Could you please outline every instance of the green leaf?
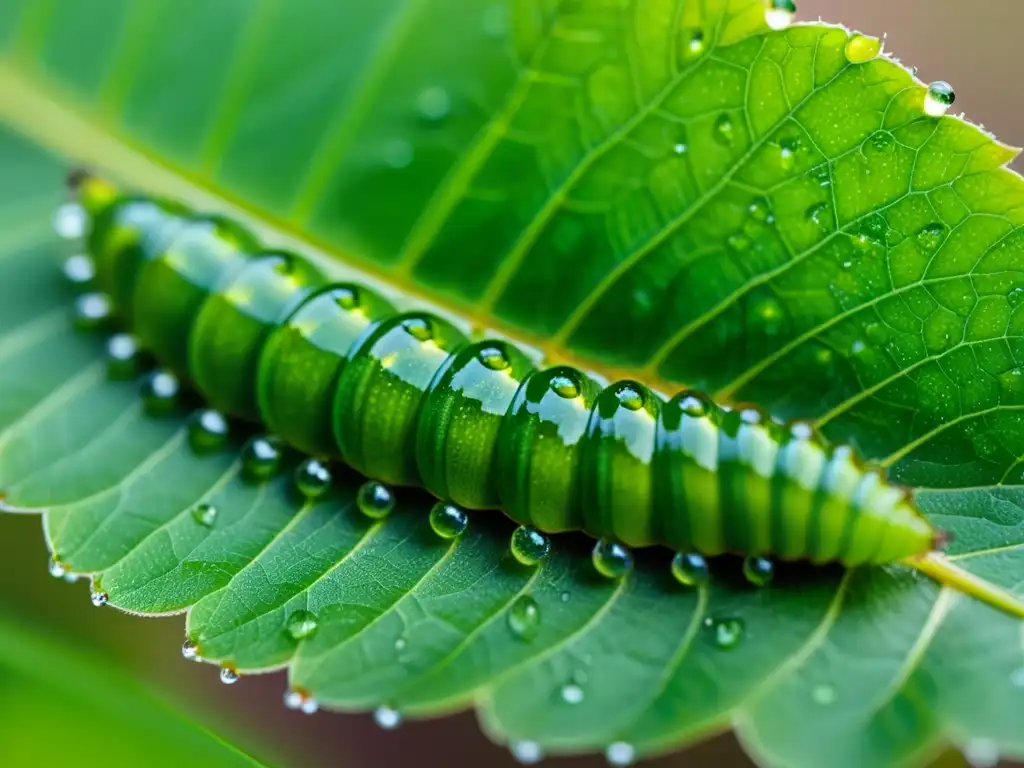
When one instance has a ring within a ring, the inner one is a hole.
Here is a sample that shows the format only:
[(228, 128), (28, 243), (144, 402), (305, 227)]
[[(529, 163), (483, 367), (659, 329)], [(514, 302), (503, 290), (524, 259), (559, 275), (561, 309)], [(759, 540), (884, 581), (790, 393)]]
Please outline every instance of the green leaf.
[[(66, 158), (88, 161), (136, 186), (238, 211), (361, 279), (387, 283), (407, 302), (432, 302), (476, 325), (496, 327), (556, 358), (668, 387), (685, 379), (727, 398), (754, 399), (781, 415), (813, 415), (833, 438), (850, 439), (915, 486), (925, 513), (957, 537), (951, 554), (972, 572), (1019, 593), (1024, 565), (1022, 334), (1021, 179), (1003, 167), (1014, 153), (963, 121), (923, 116), (924, 87), (888, 58), (866, 58), (871, 42), (821, 24), (768, 33), (761, 0), (526, 0), (482, 6), (474, 0), (393, 0), (338, 10), (319, 2), (110, 2), (25, 0), (0, 7), (0, 118)], [(153, 421), (142, 416), (133, 386), (106, 381), (98, 343), (71, 331), (47, 218), (59, 200), (57, 164), (6, 133), (0, 135), (0, 334), (0, 484), (12, 509), (44, 511), (47, 538), (63, 566), (92, 576), (113, 605), (143, 614), (190, 610), (187, 630), (205, 658), (248, 672), (288, 666), (291, 684), (332, 709), (391, 708), (413, 717), (475, 706), (495, 741), (536, 741), (547, 753), (601, 750), (618, 741), (649, 755), (733, 725), (753, 755), (785, 765), (888, 765), (921, 759), (945, 742), (1023, 755), (1024, 678), (1021, 624), (900, 568), (840, 572), (786, 568), (771, 589), (755, 591), (736, 583), (723, 561), (710, 590), (684, 591), (670, 581), (666, 552), (645, 552), (636, 571), (616, 586), (593, 576), (582, 537), (558, 536), (551, 560), (531, 571), (506, 556), (509, 526), (499, 515), (475, 515), (466, 535), (451, 545), (430, 535), (424, 495), (403, 491), (398, 510), (383, 524), (361, 519), (353, 502), (359, 479), (346, 474), (327, 503), (296, 506), (284, 479), (256, 488), (239, 480), (236, 453), (200, 458), (189, 452), (181, 418)], [(213, 526), (199, 524), (190, 511), (201, 502), (217, 507)], [(526, 598), (536, 601), (539, 623), (522, 628)]]
[(259, 764), (155, 700), (135, 682), (102, 659), (96, 658), (60, 641), (0, 618), (0, 760), (7, 765), (28, 765), (42, 760), (68, 762), (77, 765), (118, 765), (141, 764), (163, 767), (183, 765), (255, 767)]

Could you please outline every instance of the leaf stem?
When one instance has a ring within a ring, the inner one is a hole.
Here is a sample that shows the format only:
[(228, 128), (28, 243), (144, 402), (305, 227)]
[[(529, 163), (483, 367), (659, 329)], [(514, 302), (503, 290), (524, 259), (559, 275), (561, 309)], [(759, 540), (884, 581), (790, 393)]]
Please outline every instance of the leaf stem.
[(960, 593), (978, 600), (994, 608), (1024, 621), (1024, 601), (1009, 591), (1005, 590), (957, 565), (940, 553), (932, 552), (920, 557), (910, 558), (904, 561), (906, 565), (925, 574), (941, 585), (949, 587)]

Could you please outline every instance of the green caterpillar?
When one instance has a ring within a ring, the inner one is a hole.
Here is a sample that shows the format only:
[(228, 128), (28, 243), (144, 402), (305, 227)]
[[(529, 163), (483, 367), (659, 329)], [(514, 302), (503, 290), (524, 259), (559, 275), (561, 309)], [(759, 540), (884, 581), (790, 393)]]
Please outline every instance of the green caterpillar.
[[(441, 535), (457, 535), (466, 523), (465, 509), (499, 509), (522, 526), (513, 535), (512, 551), (525, 563), (536, 563), (548, 553), (548, 533), (580, 530), (597, 539), (593, 564), (604, 576), (618, 577), (630, 567), (630, 548), (663, 544), (676, 552), (672, 570), (682, 583), (699, 584), (709, 577), (705, 557), (728, 552), (747, 556), (747, 578), (758, 584), (771, 579), (771, 557), (855, 566), (903, 562), (1021, 618), (1024, 608), (1016, 598), (958, 568), (936, 552), (946, 538), (921, 515), (908, 490), (888, 483), (882, 471), (865, 465), (848, 446), (830, 446), (803, 423), (781, 424), (753, 407), (722, 408), (700, 393), (687, 390), (667, 400), (634, 380), (603, 387), (581, 371), (563, 365), (540, 370), (527, 355), (505, 340), (472, 341), (445, 318), (422, 312), (402, 312), (367, 286), (330, 282), (308, 261), (291, 253), (263, 250), (246, 228), (221, 217), (195, 215), (177, 202), (122, 195), (98, 177), (75, 173), (72, 185), (89, 217), (88, 250), (94, 262), (95, 282), (112, 310), (165, 371), (149, 381), (150, 397), (175, 385), (166, 372), (191, 383), (215, 411), (259, 424), (310, 458), (299, 467), (295, 485), (310, 498), (331, 484), (323, 459), (339, 459), (374, 481), (361, 488), (358, 504), (370, 515), (384, 515), (395, 505), (389, 486), (422, 486), (439, 499), (430, 520)], [(92, 294), (93, 314), (102, 315), (108, 305)]]

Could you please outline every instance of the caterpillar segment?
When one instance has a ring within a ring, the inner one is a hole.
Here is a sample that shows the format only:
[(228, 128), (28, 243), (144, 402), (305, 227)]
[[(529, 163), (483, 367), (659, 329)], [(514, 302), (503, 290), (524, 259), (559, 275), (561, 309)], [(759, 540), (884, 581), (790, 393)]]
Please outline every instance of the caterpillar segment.
[(595, 538), (594, 563), (599, 572), (617, 577), (630, 567), (629, 548), (663, 545), (677, 552), (672, 569), (681, 583), (700, 584), (709, 578), (705, 558), (729, 552), (747, 557), (747, 576), (757, 584), (771, 579), (770, 558), (857, 567), (903, 562), (942, 583), (1024, 619), (1024, 604), (1014, 596), (974, 577), (938, 553), (946, 537), (919, 512), (909, 491), (887, 481), (883, 472), (862, 462), (849, 446), (828, 444), (804, 422), (780, 423), (753, 406), (721, 407), (699, 392), (686, 390), (667, 400), (638, 382), (625, 380), (603, 387), (582, 371), (561, 365), (541, 370), (521, 351), (505, 340), (472, 341), (444, 318), (425, 312), (401, 312), (368, 286), (330, 282), (314, 265), (296, 254), (263, 249), (244, 227), (221, 217), (195, 214), (176, 202), (123, 195), (98, 177), (78, 173), (72, 183), (90, 222), (87, 245), (95, 266), (95, 284), (108, 297), (113, 312), (164, 370), (191, 384), (214, 410), (261, 425), (283, 442), (312, 457), (300, 467), (295, 485), (312, 497), (330, 485), (324, 461), (338, 459), (373, 481), (362, 494), (375, 512), (394, 506), (382, 484), (423, 487), (440, 500), (431, 517), (436, 529), (450, 532), (468, 510), (499, 510), (520, 524), (511, 549), (525, 563), (548, 551), (545, 534), (581, 530)]

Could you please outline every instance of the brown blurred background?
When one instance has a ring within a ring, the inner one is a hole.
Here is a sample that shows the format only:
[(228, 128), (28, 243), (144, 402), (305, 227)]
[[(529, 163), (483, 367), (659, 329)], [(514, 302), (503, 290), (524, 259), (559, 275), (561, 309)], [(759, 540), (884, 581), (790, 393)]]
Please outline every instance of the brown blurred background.
[[(66, 631), (97, 652), (116, 659), (196, 719), (269, 764), (287, 766), (403, 766), (413, 764), (420, 768), (487, 764), (491, 768), (515, 765), (504, 750), (487, 742), (470, 714), (435, 722), (404, 724), (396, 733), (377, 730), (369, 716), (320, 715), (309, 717), (286, 711), (280, 701), (286, 684), (283, 674), (247, 679), (229, 688), (219, 684), (215, 667), (185, 663), (180, 656), (184, 618), (145, 620), (91, 607), (84, 582), (71, 587), (46, 576), (47, 554), (36, 518), (17, 518), (0, 520), (2, 549), (0, 610), (50, 631)], [(1024, 145), (1024, 112), (1016, 91), (1024, 61), (1024, 53), (1019, 42), (1024, 25), (1024, 1), (1009, 0), (799, 0), (801, 21), (822, 17), (874, 35), (889, 34), (886, 49), (900, 57), (906, 66), (917, 67), (923, 81), (946, 79), (957, 89), (956, 107), (1011, 145)], [(728, 735), (680, 755), (648, 763), (653, 766), (751, 765)], [(549, 762), (545, 765), (604, 766), (603, 758)], [(945, 766), (963, 764), (957, 757), (943, 762)]]

